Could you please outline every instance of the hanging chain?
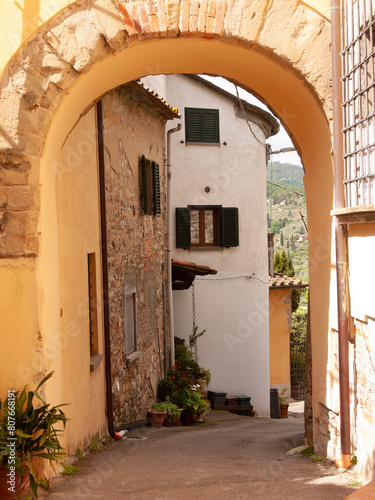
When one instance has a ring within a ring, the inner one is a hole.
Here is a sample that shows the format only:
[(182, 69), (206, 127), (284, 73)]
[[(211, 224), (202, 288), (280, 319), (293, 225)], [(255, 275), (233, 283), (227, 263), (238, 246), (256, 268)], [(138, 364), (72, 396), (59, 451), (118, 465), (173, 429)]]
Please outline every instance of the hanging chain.
[[(196, 333), (196, 314), (195, 295), (195, 284), (193, 280), (192, 285), (192, 334), (195, 335)], [(195, 340), (194, 347), (194, 352), (195, 360), (197, 363), (198, 358), (197, 347), (197, 343)]]

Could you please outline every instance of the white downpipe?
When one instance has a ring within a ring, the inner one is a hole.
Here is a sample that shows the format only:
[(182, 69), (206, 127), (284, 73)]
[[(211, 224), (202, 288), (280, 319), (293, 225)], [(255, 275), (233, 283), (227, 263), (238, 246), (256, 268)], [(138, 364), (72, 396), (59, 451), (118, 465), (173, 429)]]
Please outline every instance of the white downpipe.
[(176, 127), (167, 131), (167, 154), (166, 161), (167, 165), (166, 174), (166, 183), (167, 189), (166, 193), (167, 229), (167, 276), (168, 292), (169, 314), (170, 349), (171, 353), (171, 366), (173, 366), (175, 361), (174, 336), (174, 322), (173, 309), (172, 286), (172, 268), (171, 259), (172, 261), (171, 252), (172, 245), (171, 238), (171, 222), (172, 218), (171, 209), (171, 203), (170, 186), (171, 182), (170, 139), (171, 134), (181, 130), (183, 124), (179, 123)]

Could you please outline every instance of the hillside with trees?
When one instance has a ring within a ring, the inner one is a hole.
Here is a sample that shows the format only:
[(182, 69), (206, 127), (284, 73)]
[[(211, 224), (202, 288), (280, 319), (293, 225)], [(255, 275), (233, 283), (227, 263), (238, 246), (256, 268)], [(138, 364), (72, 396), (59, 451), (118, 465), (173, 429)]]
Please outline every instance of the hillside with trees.
[[(304, 192), (303, 179), (304, 173), (302, 168), (291, 164), (275, 162), (269, 162), (267, 168), (267, 189), (267, 223), (268, 227), (274, 234), (274, 251), (280, 253), (284, 249), (293, 266), (295, 276), (307, 284), (309, 280), (308, 273), (308, 235), (304, 223), (308, 226), (306, 214), (306, 200), (304, 196)], [(301, 306), (306, 301), (301, 298)]]

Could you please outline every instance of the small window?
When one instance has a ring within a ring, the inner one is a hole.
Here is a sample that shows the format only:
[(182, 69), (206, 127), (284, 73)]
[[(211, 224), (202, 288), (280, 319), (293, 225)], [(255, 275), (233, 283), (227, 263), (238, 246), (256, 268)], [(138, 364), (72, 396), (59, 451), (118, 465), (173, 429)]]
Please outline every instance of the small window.
[(208, 206), (192, 206), (184, 208), (176, 208), (176, 248), (209, 247), (234, 247), (239, 245), (238, 209), (234, 207)]
[(130, 286), (126, 286), (125, 290), (124, 323), (124, 328), (126, 357), (127, 361), (134, 361), (140, 357), (140, 353), (137, 349), (137, 314), (136, 291), (135, 287)]
[(142, 156), (141, 159), (142, 191), (143, 205), (144, 215), (160, 215), (161, 211), (160, 192), (160, 187), (159, 164), (153, 161), (149, 160)]
[(96, 262), (95, 252), (87, 255), (88, 273), (88, 291), (89, 313), (89, 336), (90, 358), (90, 371), (94, 371), (100, 364), (103, 358), (103, 354), (99, 354), (98, 337), (98, 318), (97, 297)]
[(219, 109), (197, 108), (185, 108), (185, 135), (186, 143), (205, 143), (218, 144), (220, 143), (219, 124)]
[(191, 223), (190, 227), (191, 235), (191, 246), (218, 246), (218, 208), (191, 208), (190, 213)]
[(88, 267), (88, 288), (89, 310), (89, 325), (90, 357), (98, 353), (98, 331), (97, 308), (97, 300), (96, 277), (96, 262), (95, 253), (91, 253), (87, 255)]

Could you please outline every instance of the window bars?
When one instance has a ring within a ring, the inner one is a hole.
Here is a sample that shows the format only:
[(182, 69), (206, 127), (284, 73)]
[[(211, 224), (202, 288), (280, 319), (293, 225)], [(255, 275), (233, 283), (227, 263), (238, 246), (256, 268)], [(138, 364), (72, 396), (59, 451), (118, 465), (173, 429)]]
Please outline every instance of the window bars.
[(342, 53), (343, 115), (344, 165), (345, 207), (363, 207), (375, 204), (375, 110), (374, 106), (375, 98), (375, 80), (374, 69), (375, 51), (374, 47), (375, 37), (375, 0), (342, 0)]

